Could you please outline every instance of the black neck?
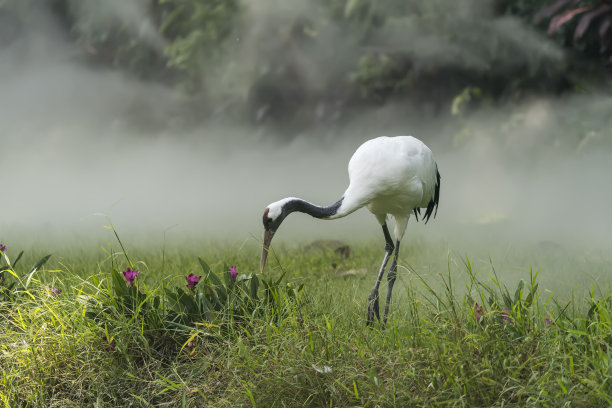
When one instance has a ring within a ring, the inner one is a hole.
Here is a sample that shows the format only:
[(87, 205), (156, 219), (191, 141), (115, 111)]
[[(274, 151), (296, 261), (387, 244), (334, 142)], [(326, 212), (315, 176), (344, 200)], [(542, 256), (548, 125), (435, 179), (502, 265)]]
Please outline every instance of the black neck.
[(288, 214), (296, 211), (308, 214), (315, 218), (324, 219), (329, 218), (335, 215), (340, 207), (342, 203), (344, 198), (341, 198), (340, 200), (333, 204), (329, 206), (317, 206), (304, 200), (298, 199), (293, 200), (286, 203), (282, 211), (285, 212)]

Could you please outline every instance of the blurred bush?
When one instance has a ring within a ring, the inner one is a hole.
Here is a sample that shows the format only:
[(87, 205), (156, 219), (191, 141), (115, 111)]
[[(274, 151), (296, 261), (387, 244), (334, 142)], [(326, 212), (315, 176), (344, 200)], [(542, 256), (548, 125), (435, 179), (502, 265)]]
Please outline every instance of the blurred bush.
[[(433, 112), (450, 112), (454, 101), (466, 89), (480, 89), (482, 100), (493, 101), (521, 98), (532, 93), (560, 93), (573, 88), (577, 77), (574, 60), (591, 61), (602, 57), (608, 64), (612, 51), (612, 6), (603, 0), (463, 0), (452, 2), (445, 0), (318, 0), (312, 1), (164, 0), (0, 0), (0, 48), (17, 40), (33, 13), (46, 13), (52, 16), (71, 43), (79, 46), (81, 59), (88, 64), (121, 69), (139, 78), (169, 84), (190, 94), (205, 97), (215, 96), (210, 112), (221, 112), (232, 106), (256, 122), (280, 124), (288, 121), (292, 125), (335, 122), (348, 104), (380, 104), (390, 99), (409, 99), (421, 106), (433, 106)], [(555, 43), (575, 51), (567, 58)], [(553, 39), (546, 39), (545, 29)], [(591, 67), (583, 75), (591, 75)]]

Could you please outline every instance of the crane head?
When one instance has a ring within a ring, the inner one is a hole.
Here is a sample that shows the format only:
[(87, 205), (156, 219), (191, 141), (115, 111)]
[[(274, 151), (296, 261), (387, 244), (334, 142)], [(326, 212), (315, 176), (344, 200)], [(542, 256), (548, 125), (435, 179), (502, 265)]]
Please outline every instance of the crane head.
[(289, 212), (285, 204), (294, 198), (290, 198), (288, 199), (284, 199), (269, 205), (265, 210), (263, 215), (264, 235), (262, 254), (261, 253), (260, 271), (263, 272), (266, 262), (271, 241), (278, 228), (284, 219), (289, 213)]

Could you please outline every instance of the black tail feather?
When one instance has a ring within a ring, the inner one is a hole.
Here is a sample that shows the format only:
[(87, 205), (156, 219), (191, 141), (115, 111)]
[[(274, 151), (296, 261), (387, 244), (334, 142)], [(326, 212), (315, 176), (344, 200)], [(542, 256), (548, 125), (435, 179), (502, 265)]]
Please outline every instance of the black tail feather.
[[(434, 219), (437, 214), (437, 210), (439, 202), (440, 192), (440, 181), (441, 179), (440, 174), (436, 166), (437, 179), (435, 188), (434, 195), (428, 204), (425, 214), (422, 219), (424, 219), (426, 224), (433, 213)], [(416, 214), (416, 208), (415, 210), (415, 216)]]

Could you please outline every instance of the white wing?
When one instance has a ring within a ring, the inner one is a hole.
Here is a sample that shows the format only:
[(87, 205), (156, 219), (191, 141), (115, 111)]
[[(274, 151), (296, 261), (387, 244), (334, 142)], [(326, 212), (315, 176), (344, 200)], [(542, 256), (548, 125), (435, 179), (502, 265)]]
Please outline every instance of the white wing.
[(359, 147), (350, 160), (348, 168), (350, 184), (344, 195), (343, 207), (347, 210), (365, 205), (375, 214), (409, 215), (413, 209), (427, 207), (434, 195), (437, 179), (437, 167), (431, 151), (423, 142), (411, 136), (385, 137), (384, 136), (367, 141)]

